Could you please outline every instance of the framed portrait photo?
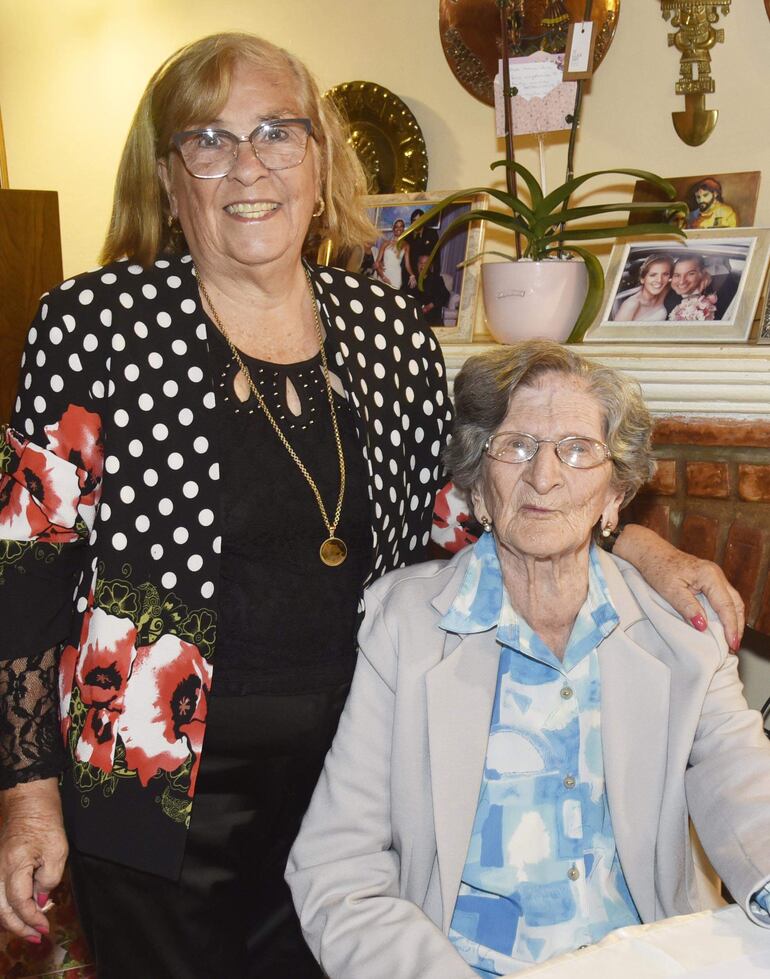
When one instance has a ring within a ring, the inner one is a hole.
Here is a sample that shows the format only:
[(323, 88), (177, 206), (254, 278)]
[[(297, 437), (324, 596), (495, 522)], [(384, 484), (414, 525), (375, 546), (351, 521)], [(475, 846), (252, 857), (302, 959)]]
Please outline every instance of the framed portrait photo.
[(488, 209), (488, 198), (485, 194), (474, 195), (458, 201), (436, 216), (435, 220), (400, 243), (396, 240), (410, 224), (451, 192), (447, 191), (369, 196), (365, 201), (369, 215), (378, 230), (378, 238), (372, 247), (364, 252), (360, 272), (415, 297), (421, 306), (425, 319), (441, 342), (471, 342), (480, 288), (480, 263), (459, 267), (482, 250), (483, 222), (470, 222), (443, 243), (430, 266), (421, 290), (417, 284), (417, 278), (435, 244), (454, 219), (466, 211)]
[(603, 307), (598, 318), (586, 335), (585, 341), (623, 341), (643, 339), (655, 342), (744, 342), (749, 336), (770, 258), (770, 228), (688, 231), (686, 240), (629, 240), (613, 248), (606, 277)]

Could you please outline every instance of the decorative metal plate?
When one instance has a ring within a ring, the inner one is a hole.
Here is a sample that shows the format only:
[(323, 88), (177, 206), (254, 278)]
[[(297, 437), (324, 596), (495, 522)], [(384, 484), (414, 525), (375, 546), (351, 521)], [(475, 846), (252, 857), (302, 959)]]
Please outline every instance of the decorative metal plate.
[[(490, 106), (494, 105), (493, 82), (501, 55), (499, 0), (440, 0), (439, 27), (444, 54), (455, 77), (469, 93)], [(582, 20), (585, 7), (584, 0), (512, 0), (510, 8), (516, 19), (519, 46), (511, 51), (511, 56), (531, 54), (540, 49), (544, 41), (543, 16), (567, 12), (571, 21)], [(613, 39), (619, 16), (620, 0), (594, 0), (592, 17), (598, 31), (594, 56), (594, 69), (601, 63)], [(563, 43), (555, 48), (547, 46), (546, 50), (564, 50)], [(566, 29), (562, 32), (566, 41)]]
[(394, 94), (382, 86), (367, 81), (353, 81), (338, 85), (327, 91), (324, 97), (331, 98), (348, 122), (350, 127), (348, 139), (370, 178), (372, 194), (410, 193), (426, 190), (428, 177), (428, 160), (424, 139), (418, 123), (408, 106)]

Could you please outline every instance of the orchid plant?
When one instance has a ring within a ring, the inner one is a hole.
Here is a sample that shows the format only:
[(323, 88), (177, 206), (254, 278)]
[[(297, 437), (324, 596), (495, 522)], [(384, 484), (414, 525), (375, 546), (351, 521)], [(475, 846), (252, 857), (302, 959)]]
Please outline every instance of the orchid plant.
[[(687, 213), (687, 203), (674, 200), (677, 192), (671, 183), (648, 171), (633, 169), (600, 170), (572, 178), (546, 195), (533, 174), (520, 163), (509, 160), (498, 160), (490, 168), (511, 168), (527, 187), (529, 204), (511, 192), (492, 187), (475, 187), (451, 193), (414, 222), (404, 233), (403, 238), (420, 228), (434, 222), (437, 215), (454, 203), (483, 192), (504, 206), (505, 210), (470, 209), (457, 216), (441, 234), (429, 257), (429, 266), (445, 240), (473, 221), (487, 221), (524, 240), (520, 258), (536, 261), (577, 257), (583, 260), (587, 272), (588, 290), (584, 304), (567, 342), (580, 342), (601, 307), (605, 280), (602, 265), (595, 255), (579, 243), (614, 238), (684, 235), (682, 230), (669, 222), (674, 213)], [(590, 179), (610, 175), (629, 176), (646, 181), (662, 191), (668, 200), (662, 203), (619, 202), (571, 206), (571, 197)], [(661, 220), (631, 225), (614, 223), (603, 225), (580, 223), (584, 219), (623, 212), (639, 212), (661, 212)], [(486, 250), (468, 259), (463, 265), (476, 261), (487, 255), (495, 255), (511, 260), (519, 260), (519, 255)]]

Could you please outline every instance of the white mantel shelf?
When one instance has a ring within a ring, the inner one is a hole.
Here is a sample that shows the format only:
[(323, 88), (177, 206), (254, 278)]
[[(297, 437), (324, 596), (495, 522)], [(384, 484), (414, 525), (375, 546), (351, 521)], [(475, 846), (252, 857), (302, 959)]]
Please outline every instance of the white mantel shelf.
[[(648, 406), (653, 413), (660, 416), (674, 415), (770, 420), (770, 345), (722, 344), (654, 344), (584, 343), (573, 348), (582, 354), (609, 366), (626, 371), (640, 383)], [(447, 367), (449, 387), (452, 392), (456, 374), (469, 356), (496, 348), (497, 344), (476, 343), (472, 344), (443, 344), (442, 349)]]

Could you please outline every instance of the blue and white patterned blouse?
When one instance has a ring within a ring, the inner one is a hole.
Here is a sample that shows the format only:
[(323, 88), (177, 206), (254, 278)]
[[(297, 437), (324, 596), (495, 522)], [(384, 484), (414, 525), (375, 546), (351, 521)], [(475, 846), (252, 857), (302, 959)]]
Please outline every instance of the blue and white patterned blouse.
[(496, 628), (501, 654), (479, 803), (448, 938), (460, 954), (481, 977), (503, 976), (582, 945), (594, 943), (616, 928), (640, 922), (619, 862), (605, 789), (601, 736), (600, 681), (597, 648), (618, 623), (594, 549), (590, 554), (588, 594), (573, 627), (561, 662), (513, 609), (504, 588), (494, 539), (487, 533), (476, 543), (463, 585), (440, 626), (458, 635)]

